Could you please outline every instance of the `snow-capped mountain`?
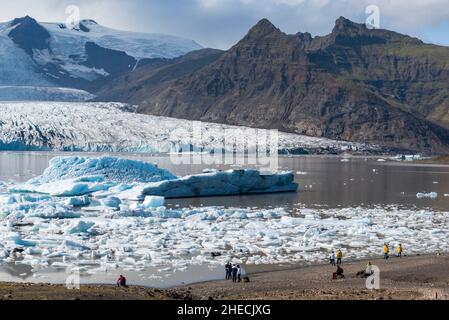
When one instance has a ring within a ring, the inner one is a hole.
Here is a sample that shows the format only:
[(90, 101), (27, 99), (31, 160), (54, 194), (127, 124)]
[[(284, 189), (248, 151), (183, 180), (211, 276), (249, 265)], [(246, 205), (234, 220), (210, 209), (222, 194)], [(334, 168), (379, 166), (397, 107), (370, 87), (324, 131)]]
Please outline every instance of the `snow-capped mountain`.
[[(0, 23), (0, 87), (0, 99), (4, 100), (14, 98), (15, 86), (21, 86), (20, 92), (27, 91), (26, 87), (53, 87), (52, 91), (56, 92), (60, 88), (74, 88), (88, 90), (91, 82), (108, 76), (131, 71), (139, 65), (149, 59), (165, 59), (174, 58), (202, 48), (200, 45), (191, 40), (160, 34), (147, 34), (114, 30), (100, 25), (92, 20), (82, 20), (77, 28), (68, 28), (64, 23), (41, 23), (30, 17), (26, 16), (6, 23)], [(65, 89), (59, 92), (58, 97), (63, 95)], [(28, 96), (33, 96), (32, 91)], [(38, 94), (35, 99), (40, 99)], [(1, 93), (7, 93), (6, 97)]]

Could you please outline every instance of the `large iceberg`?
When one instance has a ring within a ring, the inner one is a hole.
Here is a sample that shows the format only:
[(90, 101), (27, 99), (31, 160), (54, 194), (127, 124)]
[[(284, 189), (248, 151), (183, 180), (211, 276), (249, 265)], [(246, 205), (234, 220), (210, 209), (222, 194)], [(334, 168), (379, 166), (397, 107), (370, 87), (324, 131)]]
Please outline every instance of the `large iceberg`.
[(263, 174), (257, 170), (229, 170), (189, 176), (177, 179), (163, 181), (137, 186), (132, 189), (123, 192), (120, 196), (132, 200), (142, 200), (147, 196), (161, 196), (167, 198), (179, 198), (198, 197), (215, 196), (234, 195), (287, 192), (296, 192), (299, 186), (294, 181), (294, 174), (291, 172), (284, 172), (273, 174)]
[[(88, 158), (84, 157), (59, 157), (50, 161), (50, 167), (40, 176), (23, 185), (10, 187), (10, 192), (17, 193), (33, 193), (46, 194), (57, 197), (76, 197), (100, 193), (104, 196), (129, 200), (144, 201), (146, 196), (158, 196), (166, 198), (183, 198), (190, 197), (236, 195), (262, 193), (296, 192), (299, 186), (294, 181), (294, 174), (290, 172), (263, 174), (257, 170), (240, 170), (220, 171), (184, 177), (180, 178), (171, 173), (152, 164), (140, 161), (111, 157)], [(103, 205), (109, 201), (102, 200)], [(118, 201), (114, 200), (117, 205), (113, 207), (118, 207)]]
[(40, 184), (76, 178), (98, 176), (102, 176), (105, 180), (123, 183), (138, 182), (154, 182), (178, 178), (167, 170), (159, 169), (156, 165), (145, 162), (114, 157), (107, 157), (107, 156), (95, 158), (85, 157), (78, 157), (57, 157), (51, 160), (49, 166), (41, 176), (30, 181), (30, 184)]

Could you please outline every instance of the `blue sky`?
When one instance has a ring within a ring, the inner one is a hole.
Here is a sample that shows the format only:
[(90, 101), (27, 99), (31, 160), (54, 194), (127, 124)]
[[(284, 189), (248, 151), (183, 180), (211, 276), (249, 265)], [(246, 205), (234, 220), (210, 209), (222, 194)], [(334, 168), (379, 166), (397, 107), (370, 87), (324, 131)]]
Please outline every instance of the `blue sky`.
[(119, 29), (146, 32), (168, 33), (193, 39), (205, 46), (226, 49), (233, 45), (245, 35), (249, 28), (262, 18), (268, 18), (284, 32), (291, 33), (308, 31), (315, 35), (324, 35), (331, 31), (336, 19), (341, 16), (363, 23), (367, 16), (365, 12), (368, 5), (377, 5), (380, 10), (381, 27), (416, 36), (427, 42), (449, 45), (449, 5), (447, 0), (38, 0), (0, 0), (0, 21), (7, 21), (19, 16), (30, 15), (41, 21), (65, 21), (66, 16), (65, 9), (70, 4), (79, 5), (81, 12), (81, 18), (92, 18), (104, 25)]

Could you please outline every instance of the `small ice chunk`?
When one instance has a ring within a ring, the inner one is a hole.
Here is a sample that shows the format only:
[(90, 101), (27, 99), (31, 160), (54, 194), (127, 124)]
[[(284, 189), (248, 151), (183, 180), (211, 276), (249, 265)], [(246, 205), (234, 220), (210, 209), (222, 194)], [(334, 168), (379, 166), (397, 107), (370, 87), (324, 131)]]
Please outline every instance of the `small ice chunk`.
[(438, 197), (438, 193), (434, 192), (429, 192), (431, 193), (417, 193), (416, 197), (419, 199), (428, 198), (432, 199), (436, 199)]
[(119, 198), (115, 197), (108, 197), (108, 198), (101, 200), (100, 201), (103, 206), (111, 208), (119, 208), (122, 203), (122, 202)]
[(81, 197), (72, 197), (66, 200), (65, 204), (69, 206), (77, 207), (81, 207), (90, 205), (91, 202), (89, 197), (87, 196), (83, 196)]
[(64, 240), (63, 245), (63, 246), (68, 248), (71, 249), (85, 251), (90, 250), (92, 249), (82, 244), (72, 241), (68, 240)]
[(94, 222), (90, 222), (80, 221), (68, 228), (68, 233), (71, 234), (88, 233), (89, 231), (95, 224)]
[(147, 196), (144, 201), (143, 203), (143, 207), (146, 208), (154, 208), (163, 207), (165, 204), (165, 199), (164, 197), (154, 196)]

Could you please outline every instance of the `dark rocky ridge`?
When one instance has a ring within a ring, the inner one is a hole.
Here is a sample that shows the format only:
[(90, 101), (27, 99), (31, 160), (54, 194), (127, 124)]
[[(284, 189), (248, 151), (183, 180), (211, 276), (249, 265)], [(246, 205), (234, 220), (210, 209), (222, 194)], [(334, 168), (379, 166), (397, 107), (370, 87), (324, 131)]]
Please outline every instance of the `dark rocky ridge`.
[(153, 81), (155, 71), (141, 68), (138, 77), (132, 74), (121, 76), (127, 82), (109, 83), (99, 91), (99, 99), (116, 100), (141, 104), (139, 112), (151, 114), (265, 128), (272, 128), (314, 136), (379, 144), (388, 147), (428, 153), (449, 153), (449, 48), (426, 44), (418, 39), (385, 30), (370, 30), (364, 25), (341, 18), (336, 21), (332, 34), (322, 37), (313, 37), (306, 32), (288, 36), (265, 19), (261, 20), (239, 43), (225, 53), (218, 55), (189, 72), (178, 72), (176, 63), (163, 69), (172, 68), (172, 78), (166, 78), (162, 81)]
[(50, 33), (35, 20), (27, 15), (26, 17), (22, 18), (17, 18), (12, 21), (11, 25), (16, 27), (10, 31), (8, 35), (18, 46), (24, 50), (31, 56), (33, 55), (33, 50), (42, 50), (46, 49), (50, 50), (49, 43)]
[(136, 65), (137, 61), (135, 58), (128, 55), (124, 52), (110, 49), (104, 48), (98, 45), (93, 42), (87, 42), (85, 45), (85, 49), (87, 56), (87, 60), (83, 63), (89, 67), (94, 67), (98, 69), (103, 69), (110, 74), (116, 74), (124, 72), (133, 70)]

